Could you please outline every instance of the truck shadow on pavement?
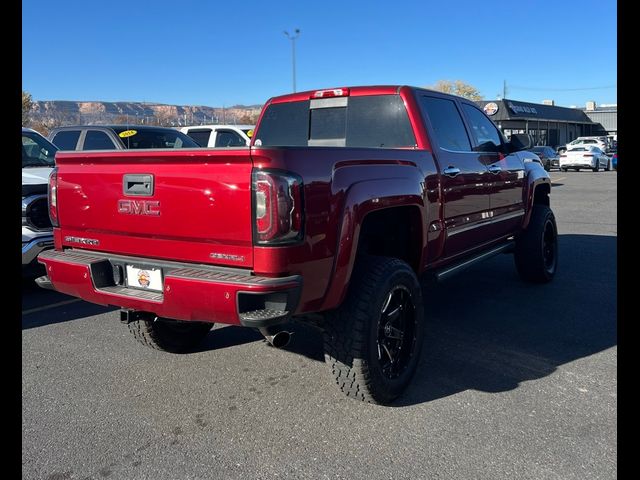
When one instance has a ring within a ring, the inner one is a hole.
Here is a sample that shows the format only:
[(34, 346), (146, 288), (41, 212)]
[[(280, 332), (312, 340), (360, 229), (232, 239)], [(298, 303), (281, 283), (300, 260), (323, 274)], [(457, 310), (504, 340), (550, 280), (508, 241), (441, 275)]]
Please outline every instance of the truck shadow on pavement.
[[(478, 265), (439, 285), (425, 285), (423, 289), (425, 303), (426, 335), (418, 370), (409, 388), (392, 406), (399, 407), (427, 402), (471, 389), (486, 392), (502, 392), (516, 389), (522, 382), (542, 378), (555, 372), (559, 366), (600, 352), (616, 345), (617, 298), (616, 236), (572, 235), (559, 235), (559, 267), (555, 280), (549, 284), (537, 285), (523, 283), (517, 274), (512, 255), (501, 255)], [(290, 327), (294, 333), (291, 343), (282, 350), (283, 354), (301, 355), (316, 361), (324, 362), (321, 332), (314, 327), (294, 322)], [(213, 331), (197, 351), (212, 350), (262, 340), (262, 336), (255, 330), (241, 327), (223, 327)]]
[(22, 279), (22, 330), (84, 318), (116, 310), (116, 308), (103, 306), (82, 301), (73, 297), (54, 291), (41, 289), (31, 279)]
[(439, 285), (428, 286), (423, 289), (426, 318), (426, 334), (420, 363), (412, 384), (394, 405), (403, 406), (426, 402), (471, 389), (486, 392), (503, 392), (517, 388), (521, 382), (538, 379), (552, 374), (561, 365), (601, 352), (617, 344), (617, 271), (616, 262), (617, 236), (573, 235), (559, 235), (559, 266), (554, 282), (542, 285), (528, 285), (519, 279), (511, 255), (502, 255), (477, 266)]

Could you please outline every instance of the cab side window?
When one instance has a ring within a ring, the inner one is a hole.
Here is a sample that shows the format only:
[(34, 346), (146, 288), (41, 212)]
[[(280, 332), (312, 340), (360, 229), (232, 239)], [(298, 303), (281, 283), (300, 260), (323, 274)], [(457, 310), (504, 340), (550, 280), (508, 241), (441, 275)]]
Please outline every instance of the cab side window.
[(475, 140), (476, 145), (472, 150), (480, 152), (500, 152), (502, 143), (500, 135), (494, 124), (478, 109), (463, 102), (462, 107), (471, 129), (471, 133)]
[(422, 96), (420, 100), (422, 113), (427, 115), (431, 122), (439, 147), (450, 151), (459, 152), (471, 152), (471, 146), (462, 118), (453, 100), (435, 97)]
[(86, 131), (86, 133), (84, 141), (83, 150), (108, 150), (117, 149), (113, 142), (105, 132), (93, 130)]
[(216, 137), (215, 147), (225, 147), (246, 146), (246, 142), (240, 135), (235, 132), (227, 130), (219, 130)]

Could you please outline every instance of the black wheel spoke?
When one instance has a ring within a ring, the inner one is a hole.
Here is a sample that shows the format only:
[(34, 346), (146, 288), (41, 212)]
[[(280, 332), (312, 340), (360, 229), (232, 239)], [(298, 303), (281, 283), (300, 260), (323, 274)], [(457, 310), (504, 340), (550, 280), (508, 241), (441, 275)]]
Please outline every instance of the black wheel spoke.
[(378, 326), (378, 357), (383, 374), (389, 378), (394, 378), (400, 375), (408, 365), (412, 354), (411, 348), (406, 348), (407, 342), (413, 342), (415, 334), (415, 314), (412, 299), (408, 290), (403, 287), (397, 287), (389, 293), (383, 304)]

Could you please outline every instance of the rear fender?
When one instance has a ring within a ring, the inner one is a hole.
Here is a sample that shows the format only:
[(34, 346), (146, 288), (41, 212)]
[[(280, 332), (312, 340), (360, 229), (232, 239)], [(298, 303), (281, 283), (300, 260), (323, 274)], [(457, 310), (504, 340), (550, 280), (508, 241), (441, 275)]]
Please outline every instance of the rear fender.
[[(321, 310), (325, 310), (335, 308), (341, 304), (345, 296), (356, 258), (360, 232), (366, 216), (371, 213), (387, 208), (415, 206), (419, 208), (421, 221), (420, 230), (422, 237), (420, 244), (424, 248), (424, 241), (426, 237), (425, 224), (424, 220), (425, 216), (423, 194), (419, 183), (409, 179), (395, 179), (391, 178), (366, 181), (357, 183), (351, 186), (347, 193), (345, 201), (333, 272)], [(376, 192), (384, 192), (384, 196), (376, 196)], [(424, 251), (419, 256), (421, 266)]]
[(528, 164), (524, 164), (527, 171), (527, 183), (523, 193), (523, 202), (526, 206), (522, 229), (526, 229), (530, 220), (533, 207), (535, 203), (541, 203), (549, 205), (550, 199), (551, 180), (549, 174), (540, 166), (532, 167)]

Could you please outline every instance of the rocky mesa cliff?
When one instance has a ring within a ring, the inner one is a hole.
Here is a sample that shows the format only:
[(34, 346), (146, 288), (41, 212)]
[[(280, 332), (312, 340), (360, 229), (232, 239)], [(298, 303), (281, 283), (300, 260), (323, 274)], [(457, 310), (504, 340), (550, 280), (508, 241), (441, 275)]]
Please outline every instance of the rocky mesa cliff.
[(57, 126), (76, 124), (106, 124), (111, 123), (122, 124), (126, 123), (171, 126), (180, 126), (212, 123), (243, 124), (254, 124), (257, 120), (262, 105), (220, 107), (171, 105), (145, 102), (113, 102), (91, 101), (59, 101), (35, 101), (30, 116), (32, 124), (37, 124), (50, 128)]

